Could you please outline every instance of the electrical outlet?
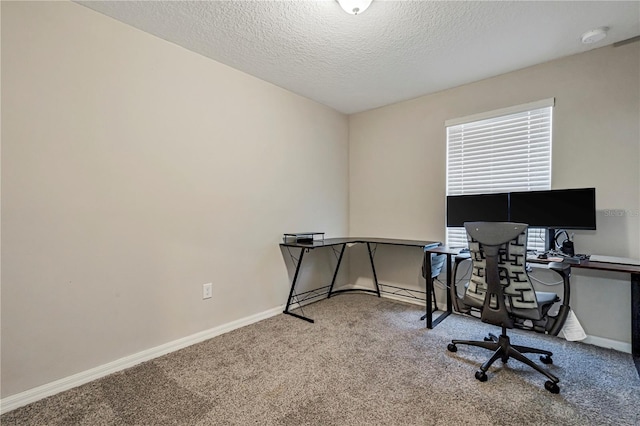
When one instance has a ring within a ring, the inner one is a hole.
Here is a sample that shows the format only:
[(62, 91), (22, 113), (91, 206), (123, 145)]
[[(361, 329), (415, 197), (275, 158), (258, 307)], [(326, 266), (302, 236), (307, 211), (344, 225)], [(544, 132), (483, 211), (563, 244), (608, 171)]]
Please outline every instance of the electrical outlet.
[(203, 299), (207, 299), (212, 298), (212, 283), (205, 283), (207, 284), (203, 284)]

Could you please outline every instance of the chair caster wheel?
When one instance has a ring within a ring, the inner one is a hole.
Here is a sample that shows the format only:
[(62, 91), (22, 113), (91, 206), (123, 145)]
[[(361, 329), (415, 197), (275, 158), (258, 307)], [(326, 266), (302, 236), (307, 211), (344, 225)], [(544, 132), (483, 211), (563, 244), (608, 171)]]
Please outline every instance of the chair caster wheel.
[(457, 352), (457, 346), (455, 344), (451, 343), (447, 346), (448, 351), (453, 352)]
[(478, 370), (475, 374), (475, 378), (480, 381), (483, 382), (487, 381), (487, 377), (486, 373), (481, 370)]
[(540, 356), (540, 359), (542, 363), (547, 364), (553, 364), (553, 361), (551, 357), (552, 356), (546, 355), (542, 356)]
[(545, 389), (554, 394), (558, 394), (560, 391), (560, 390), (559, 386), (555, 383), (551, 381), (546, 381), (545, 384)]

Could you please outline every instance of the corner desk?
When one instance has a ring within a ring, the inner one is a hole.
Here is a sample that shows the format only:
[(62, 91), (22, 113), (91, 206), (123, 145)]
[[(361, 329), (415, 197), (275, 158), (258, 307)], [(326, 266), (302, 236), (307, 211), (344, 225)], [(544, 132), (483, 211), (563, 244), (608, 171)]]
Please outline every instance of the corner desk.
[[(458, 250), (449, 249), (435, 241), (408, 240), (380, 238), (332, 238), (305, 242), (296, 241), (280, 243), (280, 247), (300, 249), (298, 258), (289, 252), (295, 269), (287, 302), (284, 313), (314, 323), (313, 319), (307, 317), (291, 311), (291, 306), (295, 304), (301, 306), (302, 302), (318, 298), (326, 295), (328, 299), (334, 294), (353, 291), (375, 293), (379, 298), (382, 292), (393, 294), (397, 294), (416, 299), (422, 299), (423, 294), (426, 305), (426, 328), (432, 328), (453, 312), (451, 298), (447, 290), (447, 308), (439, 317), (433, 320), (432, 294), (433, 288), (433, 283), (429, 275), (425, 278), (426, 284), (426, 291), (402, 288), (378, 282), (374, 258), (378, 245), (384, 245), (403, 246), (420, 248), (424, 252), (423, 262), (427, 271), (431, 271), (431, 253), (447, 255), (447, 285), (450, 286), (452, 282), (451, 269), (451, 256), (458, 254)], [(350, 289), (334, 290), (334, 286), (346, 247), (352, 244), (366, 244), (372, 271), (374, 289)], [(326, 247), (332, 248), (337, 260), (330, 285), (299, 293), (295, 290), (304, 256), (307, 251)], [(390, 291), (381, 290), (381, 287), (393, 289)]]

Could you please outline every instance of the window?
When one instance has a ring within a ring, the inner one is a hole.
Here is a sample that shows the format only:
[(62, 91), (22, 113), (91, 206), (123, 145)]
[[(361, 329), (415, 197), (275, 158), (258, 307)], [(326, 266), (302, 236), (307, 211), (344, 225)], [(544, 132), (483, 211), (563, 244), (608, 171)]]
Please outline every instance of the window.
[[(446, 121), (447, 145), (447, 164), (446, 195), (458, 195), (541, 190), (551, 190), (551, 155), (553, 98), (523, 105)], [(534, 250), (545, 250), (545, 231), (531, 228), (529, 232), (528, 248)], [(453, 246), (466, 246), (466, 234), (463, 228), (447, 228), (447, 244)]]

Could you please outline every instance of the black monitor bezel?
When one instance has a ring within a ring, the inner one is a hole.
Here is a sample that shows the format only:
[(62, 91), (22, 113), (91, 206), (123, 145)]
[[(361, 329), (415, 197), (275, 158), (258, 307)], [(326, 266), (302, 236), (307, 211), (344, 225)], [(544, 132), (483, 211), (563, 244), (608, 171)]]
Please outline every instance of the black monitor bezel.
[[(531, 227), (553, 229), (584, 230), (597, 230), (596, 215), (596, 199), (595, 188), (572, 188), (541, 191), (510, 192), (510, 209), (509, 213), (510, 221), (515, 222), (527, 223)], [(580, 220), (561, 220), (562, 216), (580, 217)], [(558, 214), (558, 208), (573, 209), (567, 213), (565, 210), (562, 215)], [(538, 211), (531, 208), (532, 205), (540, 205), (544, 212)], [(557, 202), (561, 199), (570, 200), (559, 207)], [(521, 210), (518, 204), (522, 204), (527, 207)]]
[[(595, 188), (569, 188), (563, 189), (532, 191), (521, 191), (504, 193), (489, 193), (446, 196), (446, 227), (462, 227), (464, 222), (454, 220), (450, 207), (453, 200), (473, 200), (477, 203), (495, 203), (497, 199), (507, 196), (507, 205), (502, 207), (504, 211), (500, 213), (496, 210), (494, 217), (480, 217), (477, 221), (491, 221), (495, 222), (504, 221), (527, 223), (531, 227), (553, 229), (586, 230), (597, 230)], [(590, 207), (575, 212), (582, 217), (588, 213), (589, 218), (578, 222), (562, 221), (557, 222), (553, 219), (553, 215), (549, 215), (544, 221), (538, 220), (531, 209), (526, 209), (524, 213), (514, 212), (513, 198), (517, 204), (522, 203), (529, 205), (533, 203), (542, 204), (551, 212), (556, 206), (552, 204), (560, 197), (570, 198), (580, 194)], [(467, 215), (468, 221), (476, 221), (471, 214)]]
[[(463, 195), (447, 196), (446, 203), (446, 219), (447, 227), (463, 227), (465, 222), (479, 221), (500, 222), (509, 220), (509, 193), (488, 193), (486, 194), (467, 194)], [(467, 209), (473, 205), (491, 207), (494, 211), (487, 215), (481, 215), (475, 216), (472, 214), (466, 214), (462, 216), (466, 219), (453, 218), (453, 209), (450, 208), (453, 202), (459, 202), (464, 203), (467, 207), (466, 212), (470, 211)], [(504, 204), (502, 207), (498, 204)]]

